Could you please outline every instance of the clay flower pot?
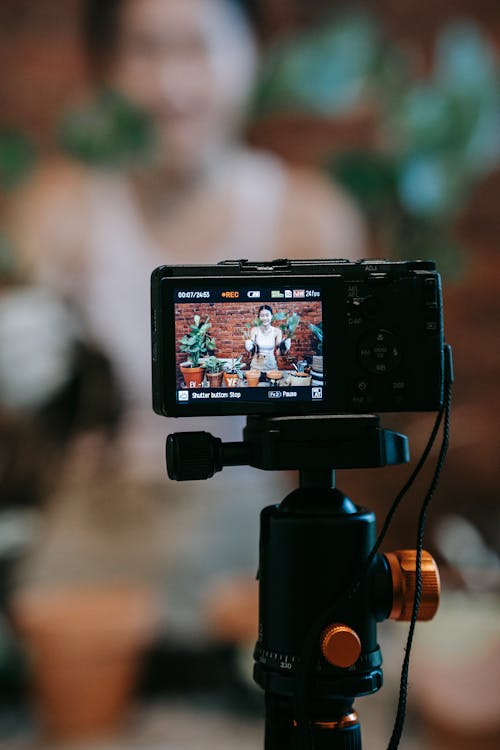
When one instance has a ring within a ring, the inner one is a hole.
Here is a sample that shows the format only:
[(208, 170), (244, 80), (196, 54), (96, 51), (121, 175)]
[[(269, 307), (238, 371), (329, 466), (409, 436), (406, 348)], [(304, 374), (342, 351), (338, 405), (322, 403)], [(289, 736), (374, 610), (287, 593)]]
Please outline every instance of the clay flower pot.
[(311, 375), (307, 373), (299, 372), (295, 372), (290, 375), (290, 386), (309, 386), (311, 383)]
[(204, 376), (204, 367), (193, 367), (183, 363), (180, 367), (181, 372), (183, 376), (186, 388), (197, 388), (201, 387)]
[(209, 384), (209, 387), (214, 388), (219, 388), (222, 386), (223, 372), (222, 371), (214, 373), (207, 372), (206, 377)]
[(278, 382), (282, 377), (282, 372), (277, 370), (269, 370), (266, 374), (266, 378), (276, 385)]
[(223, 372), (223, 377), (226, 387), (233, 388), (238, 386), (239, 380), (239, 375), (236, 373)]
[(11, 603), (12, 617), (26, 646), (31, 662), (33, 698), (44, 734), (52, 741), (77, 741), (105, 736), (119, 729), (129, 707), (142, 651), (152, 641), (156, 628), (156, 613), (152, 595), (148, 589), (119, 587), (110, 588), (90, 588), (50, 590), (28, 590), (15, 595)]
[(246, 381), (249, 387), (254, 387), (258, 386), (261, 374), (259, 370), (248, 370), (245, 374)]

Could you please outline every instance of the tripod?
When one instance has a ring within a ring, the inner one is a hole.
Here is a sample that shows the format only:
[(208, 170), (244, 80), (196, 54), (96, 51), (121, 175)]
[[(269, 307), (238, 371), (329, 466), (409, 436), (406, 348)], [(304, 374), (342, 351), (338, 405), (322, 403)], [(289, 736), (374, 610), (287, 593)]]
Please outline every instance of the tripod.
[[(205, 432), (172, 434), (167, 438), (167, 466), (170, 478), (178, 480), (207, 479), (225, 466), (246, 464), (265, 470), (299, 469), (299, 486), (278, 505), (266, 507), (261, 514), (259, 569), (259, 628), (255, 654), (254, 680), (264, 689), (266, 713), (265, 750), (285, 750), (308, 747), (335, 750), (361, 750), (361, 728), (353, 705), (355, 698), (375, 693), (382, 685), (382, 657), (376, 634), (377, 623), (388, 618), (410, 620), (415, 588), (416, 552), (411, 550), (369, 556), (377, 538), (374, 512), (356, 505), (335, 486), (335, 469), (369, 468), (404, 463), (410, 460), (407, 437), (380, 427), (379, 417), (365, 416), (248, 418), (241, 443), (224, 443)], [(419, 620), (432, 619), (439, 602), (439, 575), (430, 554), (422, 553), (422, 594)]]

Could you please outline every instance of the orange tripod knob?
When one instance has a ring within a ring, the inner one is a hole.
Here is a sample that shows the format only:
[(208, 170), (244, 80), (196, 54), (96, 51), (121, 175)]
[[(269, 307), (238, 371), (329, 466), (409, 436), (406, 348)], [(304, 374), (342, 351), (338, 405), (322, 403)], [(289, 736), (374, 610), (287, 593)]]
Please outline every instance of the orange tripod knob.
[(361, 642), (359, 637), (353, 629), (346, 625), (339, 623), (334, 623), (325, 629), (321, 638), (321, 650), (325, 660), (333, 666), (344, 668), (352, 666), (358, 659), (361, 653)]
[[(401, 550), (384, 554), (390, 567), (393, 589), (393, 603), (389, 617), (394, 620), (407, 621), (411, 620), (416, 587), (416, 570), (417, 554), (416, 550)], [(439, 605), (440, 593), (440, 579), (437, 565), (432, 556), (427, 552), (423, 550), (421, 561), (422, 583), (422, 592), (418, 616), (418, 620), (423, 621), (431, 620), (435, 615)]]

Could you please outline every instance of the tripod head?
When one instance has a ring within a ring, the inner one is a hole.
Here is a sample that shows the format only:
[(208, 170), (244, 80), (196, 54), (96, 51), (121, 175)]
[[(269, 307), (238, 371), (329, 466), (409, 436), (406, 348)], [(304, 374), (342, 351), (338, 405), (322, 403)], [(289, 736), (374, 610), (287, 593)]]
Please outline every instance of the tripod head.
[[(354, 503), (335, 486), (335, 469), (369, 468), (406, 463), (409, 459), (408, 438), (381, 427), (378, 416), (281, 417), (277, 418), (249, 417), (240, 443), (225, 443), (205, 432), (172, 434), (167, 438), (167, 467), (170, 478), (180, 480), (207, 479), (225, 466), (247, 464), (263, 470), (299, 470), (299, 486), (278, 505), (266, 507), (261, 514), (259, 569), (259, 629), (256, 647), (254, 677), (266, 694), (266, 750), (287, 750), (298, 746), (307, 732), (315, 748), (357, 750), (361, 749), (361, 729), (353, 705), (355, 698), (376, 692), (382, 685), (382, 656), (377, 641), (376, 624), (388, 618), (410, 620), (416, 581), (416, 551), (370, 555), (376, 540), (375, 513)], [(439, 603), (439, 576), (432, 557), (425, 552), (422, 558), (423, 586), (419, 619), (431, 619)]]

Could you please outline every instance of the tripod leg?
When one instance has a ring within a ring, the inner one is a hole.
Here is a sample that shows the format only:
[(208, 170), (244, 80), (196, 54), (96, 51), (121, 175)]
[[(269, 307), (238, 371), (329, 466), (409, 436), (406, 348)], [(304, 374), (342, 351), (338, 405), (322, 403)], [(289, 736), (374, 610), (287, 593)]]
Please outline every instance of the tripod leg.
[[(357, 713), (343, 705), (339, 712), (338, 717), (332, 720), (312, 720), (309, 742), (309, 746), (304, 745), (305, 740), (301, 739), (299, 731), (293, 718), (292, 709), (292, 700), (268, 693), (266, 693), (265, 750), (362, 750), (361, 731)], [(323, 710), (320, 715), (326, 716)]]
[(266, 692), (265, 703), (266, 714), (265, 721), (265, 741), (264, 746), (265, 750), (293, 750), (294, 732), (293, 719), (291, 705), (292, 700)]

